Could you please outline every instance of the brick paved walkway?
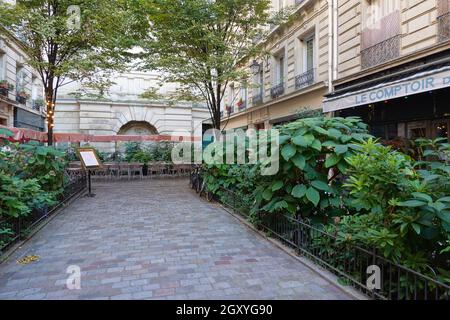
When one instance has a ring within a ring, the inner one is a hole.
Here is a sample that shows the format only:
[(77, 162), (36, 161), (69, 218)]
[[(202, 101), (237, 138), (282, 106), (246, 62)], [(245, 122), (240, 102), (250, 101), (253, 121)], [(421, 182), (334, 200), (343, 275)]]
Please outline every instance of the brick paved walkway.
[[(108, 185), (95, 185), (96, 198), (80, 198), (61, 213), (4, 263), (0, 265), (0, 299), (232, 299), (351, 299), (346, 294), (264, 239), (248, 229), (218, 206), (201, 200), (187, 187), (187, 182), (179, 180), (113, 183)], [(78, 265), (81, 269), (81, 290), (68, 290), (66, 286), (68, 265)], [(40, 261), (27, 265), (20, 265), (15, 261), (31, 253), (40, 256)]]

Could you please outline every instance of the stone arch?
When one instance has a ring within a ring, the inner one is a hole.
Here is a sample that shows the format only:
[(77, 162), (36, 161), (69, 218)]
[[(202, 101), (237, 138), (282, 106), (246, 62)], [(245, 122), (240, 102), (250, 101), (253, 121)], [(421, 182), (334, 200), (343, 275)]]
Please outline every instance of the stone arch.
[(156, 128), (152, 125), (146, 121), (130, 121), (125, 124), (119, 129), (117, 134), (120, 135), (153, 135), (158, 134), (158, 132)]
[(121, 129), (121, 128), (125, 126), (131, 122), (145, 122), (150, 125), (159, 133), (164, 132), (165, 128), (164, 114), (164, 110), (155, 106), (124, 106), (126, 105), (119, 106), (117, 105), (113, 107), (114, 117), (115, 120), (113, 124), (112, 129), (118, 135)]

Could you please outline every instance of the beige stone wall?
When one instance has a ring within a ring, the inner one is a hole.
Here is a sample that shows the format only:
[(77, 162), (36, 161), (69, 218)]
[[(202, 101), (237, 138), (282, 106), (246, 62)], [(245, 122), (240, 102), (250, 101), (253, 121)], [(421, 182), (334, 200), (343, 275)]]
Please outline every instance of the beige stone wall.
[[(229, 129), (241, 127), (294, 114), (303, 107), (316, 109), (321, 107), (329, 76), (329, 64), (328, 60), (329, 46), (328, 21), (328, 1), (322, 0), (307, 0), (295, 9), (293, 22), (285, 26), (280, 26), (271, 33), (265, 44), (266, 51), (270, 53), (267, 58), (259, 61), (264, 67), (263, 105), (252, 105), (252, 98), (257, 91), (252, 88), (248, 89), (246, 110), (239, 112), (236, 104), (239, 99), (240, 84), (234, 84), (234, 95), (228, 89), (225, 100), (225, 105), (234, 105), (235, 112), (228, 121), (225, 117), (222, 124)], [(307, 71), (305, 59), (305, 39), (314, 38), (313, 53), (314, 82), (301, 88), (296, 88), (295, 81), (296, 77)], [(271, 98), (271, 88), (277, 85), (277, 59), (279, 55), (284, 55), (284, 67), (285, 73), (284, 94), (275, 98)], [(285, 4), (290, 5), (296, 3), (292, 1)], [(224, 114), (226, 114), (225, 106), (223, 106)]]
[[(194, 107), (190, 104), (182, 104), (173, 106), (165, 104), (154, 104), (139, 102), (126, 103), (122, 101), (97, 101), (66, 99), (59, 99), (56, 106), (55, 117), (55, 132), (92, 134), (93, 135), (116, 135), (123, 126), (130, 122), (135, 121), (141, 122), (144, 121), (155, 127), (159, 134), (178, 135), (190, 135), (201, 136), (202, 130), (202, 122), (209, 117), (209, 113), (207, 109)], [(96, 144), (96, 146), (105, 151), (112, 151), (114, 146), (107, 143), (105, 144)]]
[[(381, 70), (440, 51), (448, 49), (448, 41), (439, 41), (438, 32), (438, 17), (443, 14), (438, 8), (441, 3), (447, 2), (447, 0), (372, 0), (373, 4), (378, 4), (381, 8), (391, 1), (396, 1), (396, 5), (393, 10), (398, 10), (399, 15), (399, 19), (398, 23), (399, 27), (400, 48), (398, 57), (364, 69), (361, 64), (362, 36), (367, 29), (367, 20), (370, 15), (369, 10), (370, 0), (340, 0), (338, 10), (338, 28), (339, 32), (338, 37), (338, 52), (339, 56), (338, 71), (338, 79), (345, 80), (365, 74)], [(381, 23), (380, 28), (386, 28), (385, 24)], [(381, 15), (388, 13), (381, 10)], [(376, 29), (376, 22), (372, 29)], [(378, 32), (374, 30), (373, 33)]]

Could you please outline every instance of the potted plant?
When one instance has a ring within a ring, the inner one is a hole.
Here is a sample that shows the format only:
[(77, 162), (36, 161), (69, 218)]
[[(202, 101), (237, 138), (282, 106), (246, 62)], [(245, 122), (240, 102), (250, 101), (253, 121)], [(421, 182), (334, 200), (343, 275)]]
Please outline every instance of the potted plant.
[(9, 91), (12, 91), (14, 89), (14, 85), (9, 83), (7, 80), (0, 80), (0, 94), (7, 96)]
[(23, 90), (19, 92), (18, 91), (18, 96), (25, 99), (26, 100), (30, 98), (30, 95)]
[(230, 105), (225, 105), (225, 108), (228, 114), (231, 114), (232, 112), (232, 106)]
[(144, 176), (147, 176), (148, 174), (148, 164), (151, 160), (151, 157), (149, 153), (143, 150), (138, 152), (133, 156), (132, 160), (143, 164), (143, 166), (142, 171)]
[(33, 106), (32, 104), (33, 109), (37, 110), (38, 111), (44, 106), (44, 102), (42, 98), (38, 98), (34, 100), (33, 101)]
[(242, 98), (241, 97), (237, 103), (237, 106), (240, 111), (244, 109), (246, 108), (244, 107), (246, 107), (244, 102)]

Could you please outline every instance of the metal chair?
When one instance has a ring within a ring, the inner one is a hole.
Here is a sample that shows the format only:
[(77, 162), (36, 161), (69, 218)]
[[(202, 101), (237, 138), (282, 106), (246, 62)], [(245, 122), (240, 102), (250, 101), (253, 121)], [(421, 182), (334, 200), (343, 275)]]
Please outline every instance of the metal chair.
[(120, 172), (119, 164), (114, 162), (109, 162), (111, 163), (105, 163), (105, 165), (108, 169), (109, 177), (112, 181), (113, 177), (119, 178)]
[(121, 178), (126, 175), (128, 178), (129, 181), (131, 178), (130, 164), (128, 163), (119, 163), (119, 178)]
[(130, 163), (130, 177), (133, 176), (133, 177), (138, 176), (139, 176), (140, 179), (143, 179), (143, 164), (139, 163)]

